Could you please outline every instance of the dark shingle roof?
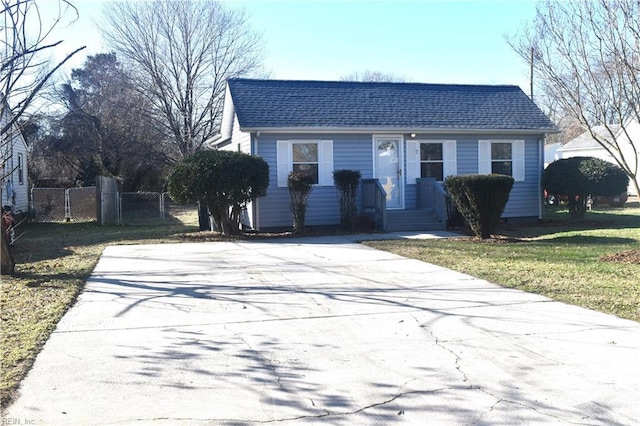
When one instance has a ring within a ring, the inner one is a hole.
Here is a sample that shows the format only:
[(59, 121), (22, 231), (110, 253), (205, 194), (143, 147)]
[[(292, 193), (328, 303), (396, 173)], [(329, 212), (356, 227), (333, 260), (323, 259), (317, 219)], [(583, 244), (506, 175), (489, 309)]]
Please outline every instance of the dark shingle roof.
[(405, 83), (371, 83), (349, 82), (231, 79), (228, 83), (241, 128), (254, 130), (274, 128), (281, 129), (381, 129), (486, 130), (529, 130), (554, 131), (555, 126), (518, 86), (452, 85)]

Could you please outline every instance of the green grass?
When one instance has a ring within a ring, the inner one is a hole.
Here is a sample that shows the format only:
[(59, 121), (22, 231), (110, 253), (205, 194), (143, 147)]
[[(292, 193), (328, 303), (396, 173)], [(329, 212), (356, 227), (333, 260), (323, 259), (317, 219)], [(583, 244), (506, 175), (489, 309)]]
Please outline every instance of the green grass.
[(606, 261), (604, 257), (626, 252), (640, 250), (640, 210), (635, 202), (635, 207), (588, 212), (585, 222), (581, 224), (572, 224), (567, 221), (565, 212), (550, 211), (543, 223), (532, 226), (505, 226), (500, 231), (500, 235), (491, 240), (483, 241), (471, 238), (436, 240), (413, 240), (365, 242), (369, 246), (442, 266), (505, 286), (544, 295), (557, 300), (601, 311), (640, 322), (640, 265), (636, 256), (635, 263)]
[(194, 226), (174, 225), (131, 227), (99, 226), (95, 224), (56, 223), (52, 224), (30, 224), (23, 230), (25, 234), (17, 241), (14, 253), (17, 262), (15, 277), (3, 276), (0, 288), (0, 314), (2, 327), (0, 331), (0, 360), (2, 408), (11, 401), (13, 392), (32, 364), (37, 354), (62, 316), (73, 303), (96, 264), (101, 253), (107, 245), (178, 242), (183, 241), (180, 234), (197, 230)]

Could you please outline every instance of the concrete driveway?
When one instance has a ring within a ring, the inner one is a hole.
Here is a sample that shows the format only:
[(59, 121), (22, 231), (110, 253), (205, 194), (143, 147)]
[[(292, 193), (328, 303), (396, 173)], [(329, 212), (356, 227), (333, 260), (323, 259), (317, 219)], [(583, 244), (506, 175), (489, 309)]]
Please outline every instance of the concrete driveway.
[(640, 424), (640, 324), (509, 289), (442, 268), (364, 247), (344, 237), (270, 242), (241, 242), (107, 247), (81, 298), (59, 324), (20, 389), (21, 396), (9, 410), (2, 423), (13, 420), (39, 425), (163, 424), (327, 424), (344, 425), (400, 423), (438, 425), (594, 424), (623, 425)]

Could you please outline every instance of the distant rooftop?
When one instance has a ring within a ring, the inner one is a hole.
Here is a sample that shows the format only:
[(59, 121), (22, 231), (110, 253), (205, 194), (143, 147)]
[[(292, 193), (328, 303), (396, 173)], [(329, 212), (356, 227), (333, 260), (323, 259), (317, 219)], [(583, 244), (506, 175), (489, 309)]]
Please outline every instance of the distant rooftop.
[(556, 127), (518, 86), (425, 84), (417, 83), (387, 83), (231, 79), (228, 83), (235, 109), (241, 128), (253, 130), (268, 129), (349, 129), (448, 130), (476, 130), (495, 131), (516, 130), (551, 132), (557, 131)]
[[(601, 145), (594, 139), (589, 131), (586, 131), (563, 145), (561, 149), (563, 150), (580, 149), (588, 149), (592, 148), (596, 149), (601, 148)], [(605, 126), (595, 126), (593, 129), (594, 133), (606, 140), (612, 140), (612, 136)], [(621, 127), (619, 124), (612, 124), (608, 126), (615, 135)]]

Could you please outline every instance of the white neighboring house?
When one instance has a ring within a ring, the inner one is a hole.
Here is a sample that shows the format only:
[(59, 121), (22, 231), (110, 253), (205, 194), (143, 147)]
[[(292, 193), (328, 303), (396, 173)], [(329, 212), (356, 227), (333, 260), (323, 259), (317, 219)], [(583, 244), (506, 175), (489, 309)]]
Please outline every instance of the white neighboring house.
[(550, 163), (562, 158), (562, 154), (558, 149), (563, 145), (560, 143), (554, 143), (552, 144), (546, 144), (544, 148), (544, 165), (545, 169)]
[[(29, 204), (28, 199), (27, 156), (27, 147), (23, 135), (14, 123), (5, 133), (0, 136), (0, 158), (2, 169), (2, 184), (0, 189), (2, 206), (6, 205), (11, 206), (15, 214), (27, 213)], [(10, 120), (10, 110), (6, 102), (0, 100), (0, 129), (4, 127)]]
[[(587, 131), (563, 145), (557, 150), (561, 158), (568, 158), (582, 156), (586, 156), (598, 158), (612, 163), (617, 164), (613, 156), (606, 151)], [(640, 158), (640, 125), (637, 121), (632, 120), (625, 126), (627, 134), (635, 143), (635, 152), (633, 147), (623, 129), (618, 125), (610, 125), (609, 127), (615, 132), (616, 138), (621, 147), (622, 154), (632, 170), (640, 171), (640, 167), (638, 161)], [(604, 126), (598, 126), (593, 129), (598, 135), (607, 140), (612, 140), (611, 136)], [(637, 190), (631, 181), (628, 188), (629, 194), (638, 196)]]

